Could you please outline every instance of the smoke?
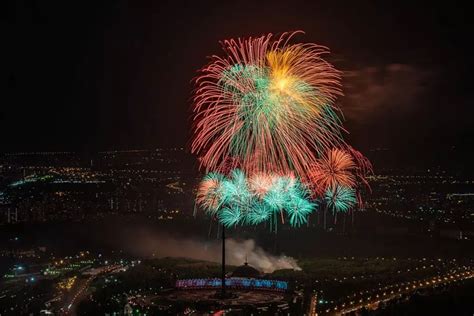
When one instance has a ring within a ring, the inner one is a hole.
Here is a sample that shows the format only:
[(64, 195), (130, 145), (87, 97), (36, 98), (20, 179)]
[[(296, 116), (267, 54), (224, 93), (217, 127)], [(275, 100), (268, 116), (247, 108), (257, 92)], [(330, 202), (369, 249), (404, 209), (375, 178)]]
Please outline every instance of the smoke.
[(229, 249), (228, 254), (226, 257), (230, 264), (235, 265), (241, 265), (246, 259), (249, 264), (266, 273), (269, 273), (279, 269), (286, 269), (301, 270), (295, 259), (284, 255), (276, 256), (269, 254), (255, 244), (254, 240), (250, 239), (242, 241), (237, 241), (233, 239), (229, 239), (226, 243), (226, 249)]
[[(175, 238), (159, 235), (144, 231), (142, 231), (131, 236), (127, 236), (126, 240), (121, 242), (121, 247), (128, 252), (134, 255), (145, 257), (153, 256), (156, 257), (183, 257), (219, 263), (221, 260), (221, 244), (219, 240), (206, 241), (200, 240)], [(283, 255), (277, 256), (268, 253), (256, 244), (253, 239), (244, 240), (226, 239), (226, 263), (230, 265), (240, 266), (246, 261), (252, 266), (263, 272), (268, 273), (281, 269), (288, 269), (301, 270), (294, 258)]]
[(433, 71), (405, 64), (389, 64), (382, 66), (373, 66), (345, 72), (345, 90), (346, 96), (343, 100), (344, 106), (344, 114), (349, 120), (361, 123), (367, 123), (367, 121), (378, 121), (382, 117), (400, 117), (404, 119), (410, 113), (420, 107), (427, 91), (434, 88), (434, 84), (436, 76)]

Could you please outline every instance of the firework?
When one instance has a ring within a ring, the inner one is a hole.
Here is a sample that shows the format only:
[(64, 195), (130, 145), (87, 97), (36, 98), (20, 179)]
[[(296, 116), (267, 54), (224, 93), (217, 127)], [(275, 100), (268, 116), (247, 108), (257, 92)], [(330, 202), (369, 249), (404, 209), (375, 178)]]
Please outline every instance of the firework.
[(257, 225), (266, 221), (270, 220), (272, 214), (272, 210), (270, 208), (266, 203), (259, 201), (255, 201), (254, 204), (249, 207), (249, 212), (247, 212), (245, 219), (245, 223), (249, 225)]
[(191, 151), (199, 156), (200, 166), (208, 173), (199, 186), (196, 202), (209, 214), (225, 226), (269, 224), (271, 230), (277, 231), (278, 223), (287, 223), (296, 227), (306, 223), (309, 215), (319, 207), (317, 200), (324, 203), (324, 227), (326, 227), (326, 211), (331, 209), (334, 214), (350, 211), (356, 203), (362, 204), (360, 186), (368, 184), (366, 178), (372, 171), (371, 163), (359, 152), (344, 142), (343, 137), (344, 132), (335, 100), (341, 94), (340, 81), (340, 72), (322, 58), (328, 52), (328, 48), (310, 43), (292, 43), (294, 35), (301, 32), (292, 32), (276, 37), (271, 34), (255, 38), (222, 41), (224, 57), (213, 56), (211, 62), (201, 70), (200, 74), (195, 80), (196, 88), (194, 93), (193, 122), (194, 135), (191, 145)]
[(331, 190), (339, 186), (353, 187), (356, 183), (356, 178), (354, 173), (357, 167), (357, 166), (352, 156), (349, 152), (336, 148), (329, 151), (324, 157), (317, 159), (316, 163), (312, 166), (309, 176), (312, 185), (313, 191), (319, 194), (327, 190)]
[(226, 178), (223, 174), (211, 173), (205, 176), (199, 187), (197, 197), (197, 203), (203, 207), (210, 215), (218, 219), (224, 226), (229, 227), (239, 224), (248, 224), (255, 225), (269, 221), (271, 229), (276, 231), (279, 219), (285, 223), (285, 213), (291, 226), (299, 226), (307, 222), (308, 215), (316, 209), (317, 204), (310, 201), (308, 191), (302, 183), (292, 176), (270, 176), (263, 174), (254, 175), (247, 178), (243, 171), (235, 169)]
[(357, 203), (357, 199), (356, 194), (354, 189), (348, 187), (342, 186), (337, 186), (327, 190), (324, 197), (327, 207), (333, 211), (333, 213), (337, 213), (341, 212), (346, 213), (352, 207)]
[(268, 192), (274, 181), (274, 177), (272, 177), (266, 174), (262, 173), (257, 173), (250, 178), (249, 183), (250, 188), (255, 194), (258, 198), (262, 199)]
[(366, 177), (374, 172), (373, 171), (373, 170), (371, 162), (360, 152), (349, 146), (348, 147), (347, 151), (351, 154), (352, 158), (356, 164), (356, 168), (354, 173), (356, 177), (356, 179), (358, 183), (356, 184), (361, 184), (365, 185), (370, 191), (370, 187), (367, 181)]
[(307, 222), (307, 218), (312, 212), (316, 204), (310, 202), (306, 199), (300, 198), (295, 198), (290, 200), (286, 209), (289, 217), (289, 221), (292, 226), (298, 227)]
[(321, 57), (328, 52), (327, 48), (314, 44), (288, 43), (297, 32), (284, 34), (276, 38), (271, 34), (262, 37), (224, 41), (222, 44), (226, 57), (213, 56), (212, 62), (201, 70), (201, 74), (196, 80), (196, 87), (194, 99), (194, 138), (192, 142), (192, 151), (200, 156), (201, 165), (208, 171), (225, 170), (230, 156), (248, 174), (261, 172), (283, 174), (294, 172), (298, 178), (305, 179), (309, 166), (316, 162), (317, 158), (332, 148), (343, 144), (341, 133), (342, 128), (334, 101), (340, 93), (340, 72)]
[(196, 202), (202, 206), (206, 211), (212, 214), (215, 214), (219, 208), (221, 203), (221, 188), (224, 178), (221, 174), (215, 173), (208, 173), (201, 182), (198, 189), (197, 193)]

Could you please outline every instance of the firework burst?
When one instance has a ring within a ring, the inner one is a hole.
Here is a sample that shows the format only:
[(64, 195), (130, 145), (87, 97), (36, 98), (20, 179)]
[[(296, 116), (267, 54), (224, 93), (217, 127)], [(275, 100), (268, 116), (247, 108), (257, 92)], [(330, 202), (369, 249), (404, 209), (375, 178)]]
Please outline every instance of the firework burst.
[(202, 206), (206, 211), (212, 214), (215, 214), (219, 208), (221, 203), (221, 190), (224, 178), (221, 174), (215, 173), (208, 173), (204, 178), (199, 185), (196, 198), (196, 202)]
[(284, 224), (286, 215), (291, 226), (299, 226), (307, 222), (308, 215), (316, 209), (317, 204), (310, 201), (308, 191), (304, 185), (292, 176), (269, 176), (262, 174), (255, 175), (247, 178), (241, 170), (235, 169), (228, 177), (215, 173), (211, 173), (205, 176), (199, 187), (197, 197), (197, 203), (203, 207), (210, 215), (218, 219), (224, 226), (229, 227), (239, 224), (250, 224), (255, 225), (269, 221), (271, 230), (276, 230), (279, 217)]
[(309, 173), (309, 177), (314, 191), (319, 195), (329, 189), (333, 189), (339, 186), (353, 187), (356, 182), (356, 178), (354, 172), (356, 170), (357, 166), (353, 158), (349, 152), (336, 148), (331, 150), (324, 156), (316, 161)]
[(227, 227), (243, 224), (255, 225), (267, 222), (275, 232), (279, 222), (286, 222), (295, 227), (307, 223), (308, 216), (320, 206), (315, 201), (324, 202), (324, 227), (326, 227), (326, 210), (331, 210), (335, 214), (348, 211), (357, 203), (362, 204), (360, 186), (368, 185), (366, 178), (372, 171), (372, 165), (362, 154), (345, 143), (342, 136), (345, 132), (339, 117), (339, 109), (335, 104), (336, 98), (341, 95), (340, 72), (322, 58), (329, 50), (325, 47), (310, 43), (292, 43), (294, 35), (302, 32), (283, 33), (279, 38), (270, 34), (261, 37), (222, 41), (224, 56), (212, 56), (211, 62), (201, 70), (195, 81), (193, 112), (194, 134), (191, 145), (191, 151), (199, 156), (200, 166), (207, 172), (198, 189), (196, 201), (207, 213)]
[(333, 211), (333, 213), (337, 213), (341, 212), (345, 213), (349, 211), (351, 207), (353, 207), (357, 202), (357, 198), (354, 189), (348, 187), (342, 186), (337, 186), (327, 190), (324, 197), (327, 205), (329, 209)]
[(213, 56), (212, 62), (201, 70), (201, 74), (196, 80), (196, 87), (194, 99), (194, 138), (192, 142), (192, 151), (200, 156), (201, 165), (208, 171), (223, 170), (230, 157), (237, 160), (244, 171), (248, 174), (262, 172), (267, 173), (287, 174), (292, 171), (301, 179), (305, 179), (309, 166), (316, 162), (317, 158), (332, 148), (343, 144), (341, 133), (342, 127), (333, 101), (341, 94), (340, 83), (340, 72), (321, 57), (328, 52), (327, 48), (314, 44), (289, 44), (290, 39), (299, 32), (286, 33), (279, 37), (268, 35), (255, 38), (228, 40), (222, 43), (226, 56), (222, 57)]

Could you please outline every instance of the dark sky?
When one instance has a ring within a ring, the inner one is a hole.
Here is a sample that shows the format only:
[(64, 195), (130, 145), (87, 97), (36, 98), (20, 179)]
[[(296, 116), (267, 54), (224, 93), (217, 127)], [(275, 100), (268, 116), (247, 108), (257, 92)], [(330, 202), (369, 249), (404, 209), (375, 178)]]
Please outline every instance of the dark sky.
[[(297, 40), (315, 42), (332, 48), (329, 60), (344, 72), (344, 97), (338, 100), (344, 112), (351, 142), (364, 151), (375, 148), (389, 148), (394, 156), (435, 156), (456, 148), (459, 157), (469, 156), (474, 129), (472, 122), (474, 93), (472, 87), (472, 15), (467, 7), (453, 3), (378, 1), (304, 1), (15, 1), (3, 11), (2, 18), (8, 22), (6, 43), (7, 57), (2, 58), (2, 86), (7, 88), (2, 95), (0, 114), (1, 151), (61, 150), (90, 151), (116, 148), (128, 149), (186, 145), (189, 138), (191, 80), (201, 66), (207, 62), (206, 56), (220, 52), (218, 41), (232, 37), (256, 35), (302, 29), (307, 33)], [(459, 164), (471, 159), (461, 158)]]

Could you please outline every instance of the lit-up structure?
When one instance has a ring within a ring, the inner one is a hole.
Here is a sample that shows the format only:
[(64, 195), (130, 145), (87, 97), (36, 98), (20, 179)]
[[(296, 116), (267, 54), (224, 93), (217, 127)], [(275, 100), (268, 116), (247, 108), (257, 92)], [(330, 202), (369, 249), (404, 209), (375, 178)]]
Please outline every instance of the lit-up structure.
[[(266, 290), (273, 291), (284, 292), (288, 290), (288, 282), (284, 281), (274, 280), (261, 279), (245, 278), (240, 278), (233, 277), (225, 279), (225, 284), (226, 288), (241, 290)], [(177, 280), (175, 285), (177, 289), (183, 289), (187, 290), (192, 289), (217, 289), (221, 288), (222, 282), (221, 278), (209, 278), (205, 279), (185, 279)]]

